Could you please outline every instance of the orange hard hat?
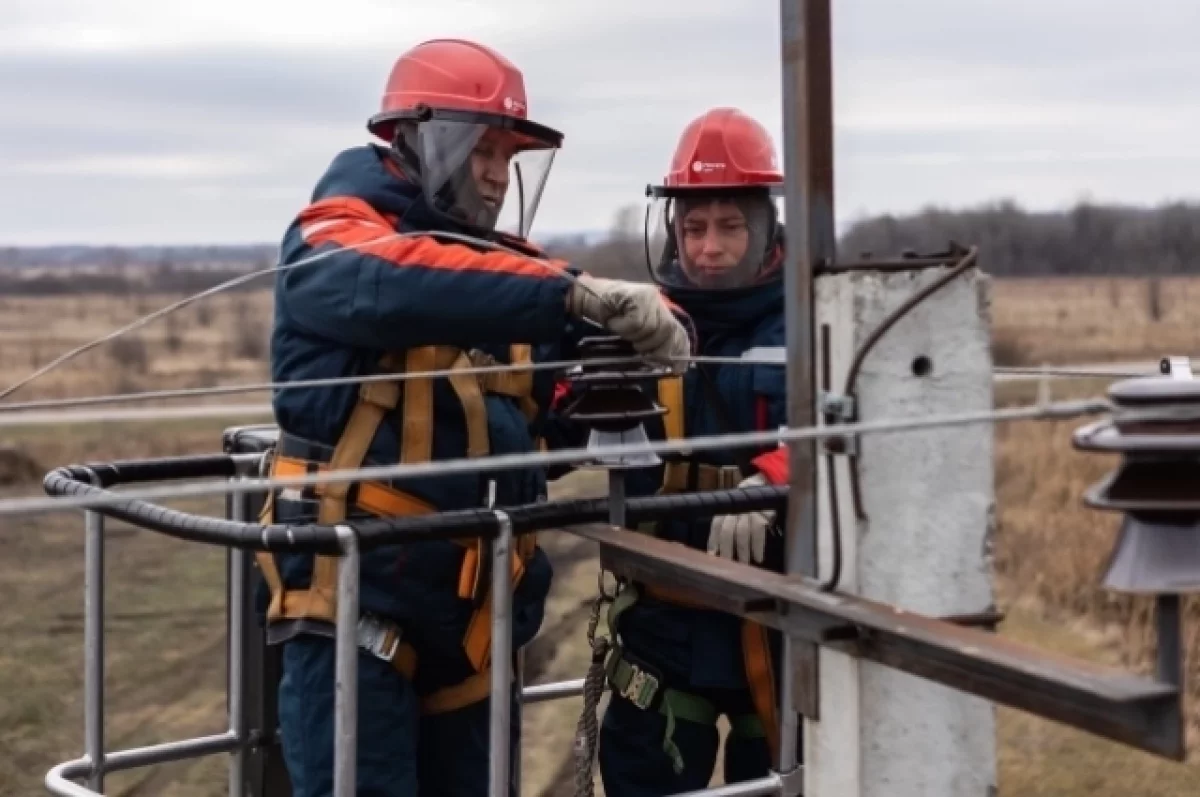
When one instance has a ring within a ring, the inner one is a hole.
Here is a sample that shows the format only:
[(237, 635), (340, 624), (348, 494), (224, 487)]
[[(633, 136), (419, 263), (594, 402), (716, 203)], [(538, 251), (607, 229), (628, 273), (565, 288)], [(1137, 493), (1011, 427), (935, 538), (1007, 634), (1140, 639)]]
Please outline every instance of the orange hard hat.
[(397, 122), (407, 120), (417, 122), (434, 119), (482, 124), (512, 131), (516, 136), (522, 149), (540, 149), (560, 146), (563, 138), (560, 132), (528, 120), (528, 105), (522, 72), (505, 57), (482, 44), (456, 39), (437, 39), (421, 43), (401, 55), (392, 68), (382, 98), (380, 111), (369, 120), (367, 126), (371, 133), (389, 142), (393, 139)]
[(736, 108), (718, 107), (710, 110), (690, 122), (685, 128), (679, 140), (668, 172), (661, 188), (672, 189), (700, 189), (707, 190), (759, 186), (781, 186), (784, 178), (779, 166), (773, 142), (766, 130), (760, 123)]
[[(652, 280), (665, 288), (716, 291), (756, 287), (782, 277), (778, 268), (782, 226), (780, 204), (784, 181), (772, 139), (762, 124), (738, 109), (730, 107), (715, 107), (688, 122), (679, 138), (666, 175), (660, 184), (647, 186), (646, 193), (651, 199), (646, 213), (645, 251)], [(695, 208), (715, 202), (735, 204), (740, 212), (746, 237), (743, 252), (735, 262), (701, 268), (687, 258), (683, 220)]]

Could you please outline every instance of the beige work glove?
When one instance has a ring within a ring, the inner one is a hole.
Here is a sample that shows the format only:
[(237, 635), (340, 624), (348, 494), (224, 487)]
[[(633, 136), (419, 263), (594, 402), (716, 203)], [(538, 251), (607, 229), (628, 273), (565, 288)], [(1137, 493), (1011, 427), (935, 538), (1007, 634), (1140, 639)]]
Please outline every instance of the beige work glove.
[[(710, 534), (707, 545), (708, 553), (747, 563), (763, 563), (767, 534), (775, 519), (775, 511), (757, 511), (735, 515), (725, 515), (714, 517), (710, 527)], [(764, 486), (768, 483), (762, 474), (756, 474), (743, 480), (738, 486), (742, 488)]]
[(685, 327), (675, 316), (657, 289), (652, 285), (580, 275), (567, 296), (567, 309), (571, 314), (597, 323), (631, 344), (636, 351), (651, 360), (667, 365), (680, 372), (686, 369), (685, 359), (691, 352), (691, 343)]

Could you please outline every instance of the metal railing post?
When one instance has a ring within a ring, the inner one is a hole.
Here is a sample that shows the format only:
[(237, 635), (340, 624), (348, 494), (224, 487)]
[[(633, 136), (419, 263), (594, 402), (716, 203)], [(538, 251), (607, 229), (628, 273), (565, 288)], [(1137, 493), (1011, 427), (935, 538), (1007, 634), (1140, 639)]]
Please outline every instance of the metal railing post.
[(498, 534), (491, 544), (492, 564), (492, 615), (490, 732), (489, 737), (490, 759), (489, 797), (509, 797), (512, 748), (511, 740), (512, 664), (512, 584), (511, 557), (513, 546), (513, 527), (510, 517), (500, 510), (494, 513), (499, 525)]
[[(233, 550), (228, 553), (232, 577), (233, 557), (242, 556), (241, 596), (234, 596), (232, 580), (227, 591), (228, 610), (226, 623), (232, 640), (235, 627), (234, 614), (240, 612), (241, 644), (241, 697), (241, 725), (239, 729), (244, 748), (238, 761), (231, 761), (230, 778), (235, 777), (236, 768), (240, 767), (243, 779), (241, 786), (234, 789), (231, 782), (231, 795), (238, 797), (290, 797), (292, 791), (278, 736), (277, 705), (281, 655), (279, 646), (266, 646), (264, 630), (256, 614), (254, 599), (259, 577), (254, 552)], [(223, 436), (223, 446), (225, 453), (237, 458), (235, 476), (243, 478), (265, 477), (263, 456), (275, 438), (276, 429), (265, 427), (237, 427), (226, 430)], [(227, 519), (251, 522), (258, 518), (266, 502), (268, 491), (232, 493), (226, 496), (225, 515)]]
[[(526, 664), (525, 657), (525, 650), (521, 649), (516, 656), (516, 667), (514, 673), (514, 692), (518, 726), (523, 734), (523, 722), (525, 703), (524, 681)], [(521, 797), (522, 781), (522, 771), (523, 747), (519, 744), (513, 755), (513, 769), (512, 778), (515, 797)]]
[(335, 797), (353, 797), (356, 793), (356, 752), (358, 689), (358, 648), (357, 629), (359, 617), (360, 573), (361, 555), (356, 531), (348, 526), (337, 526), (337, 534), (342, 550), (338, 566), (338, 585), (336, 631), (334, 765), (333, 785)]
[(85, 752), (91, 766), (87, 780), (88, 788), (97, 793), (103, 792), (105, 762), (104, 683), (105, 674), (104, 645), (104, 516), (95, 511), (86, 511), (85, 516), (85, 621), (84, 636), (85, 676), (84, 680)]
[[(249, 571), (249, 552), (239, 549), (229, 549), (228, 554), (228, 635), (227, 658), (229, 732), (240, 742), (245, 742), (247, 736), (246, 707), (246, 621), (247, 583)], [(246, 752), (244, 747), (239, 747), (230, 754), (228, 784), (230, 797), (243, 797), (246, 785)], [(243, 521), (248, 519), (248, 495), (240, 492), (231, 495), (231, 519)]]

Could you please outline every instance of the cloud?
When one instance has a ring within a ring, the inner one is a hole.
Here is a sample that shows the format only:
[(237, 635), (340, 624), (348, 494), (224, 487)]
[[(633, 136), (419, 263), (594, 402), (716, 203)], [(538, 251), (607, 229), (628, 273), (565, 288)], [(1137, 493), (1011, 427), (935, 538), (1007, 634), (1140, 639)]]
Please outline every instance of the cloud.
[[(367, 141), (364, 121), (375, 109), (394, 56), (415, 42), (435, 36), (477, 37), (506, 53), (525, 73), (532, 117), (566, 132), (534, 230), (548, 232), (605, 228), (619, 205), (640, 202), (645, 184), (661, 178), (682, 125), (707, 107), (731, 103), (760, 118), (782, 145), (779, 4), (762, 0), (609, 0), (605, 3), (465, 0), (418, 4), (379, 0), (341, 0), (335, 9), (307, 0), (219, 0), (183, 5), (134, 0), (8, 0), (0, 34), (0, 177), (0, 243), (275, 241), (337, 150)], [(1142, 0), (1136, 14), (1101, 14), (1085, 0), (978, 0), (968, 9), (952, 0), (858, 0), (834, 4), (838, 214), (913, 210), (929, 203), (962, 204), (1008, 195), (1032, 207), (1060, 206), (1088, 191), (1098, 198), (1148, 202), (1197, 194), (1200, 165), (1190, 154), (1200, 111), (1191, 96), (1200, 58), (1190, 39), (1200, 24), (1200, 4)]]

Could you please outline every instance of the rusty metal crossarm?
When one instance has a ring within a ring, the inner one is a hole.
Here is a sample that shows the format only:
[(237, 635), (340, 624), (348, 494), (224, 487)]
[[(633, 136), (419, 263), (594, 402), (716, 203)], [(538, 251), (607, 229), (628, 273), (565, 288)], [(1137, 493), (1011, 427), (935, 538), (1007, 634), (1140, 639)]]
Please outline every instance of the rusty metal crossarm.
[(753, 619), (803, 639), (924, 678), (973, 695), (1050, 719), (1174, 760), (1183, 760), (1185, 751), (1180, 692), (1176, 686), (1043, 651), (950, 620), (927, 617), (858, 597), (822, 591), (814, 580), (792, 578), (718, 558), (681, 545), (605, 525), (585, 525), (571, 530), (599, 544), (602, 566), (624, 579), (649, 582), (691, 593), (716, 609)]

